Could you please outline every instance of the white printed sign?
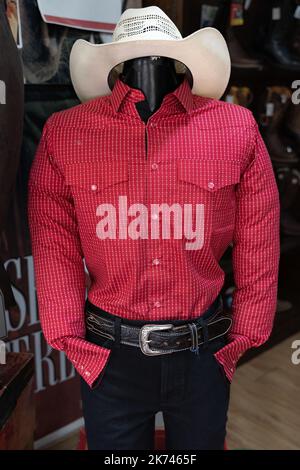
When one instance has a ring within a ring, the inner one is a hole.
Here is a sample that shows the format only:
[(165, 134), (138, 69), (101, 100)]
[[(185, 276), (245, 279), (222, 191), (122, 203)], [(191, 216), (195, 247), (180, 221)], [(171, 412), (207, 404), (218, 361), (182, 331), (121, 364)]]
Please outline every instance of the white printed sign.
[(122, 11), (122, 0), (94, 0), (38, 0), (38, 4), (43, 20), (48, 23), (52, 23), (71, 27), (81, 29), (106, 32), (113, 32), (113, 31)]

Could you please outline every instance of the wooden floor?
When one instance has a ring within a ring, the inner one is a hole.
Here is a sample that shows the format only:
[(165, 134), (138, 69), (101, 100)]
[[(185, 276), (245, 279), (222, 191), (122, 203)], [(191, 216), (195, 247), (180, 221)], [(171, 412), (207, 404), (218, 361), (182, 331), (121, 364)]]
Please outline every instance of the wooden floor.
[[(231, 389), (231, 395), (228, 428), (227, 445), (230, 450), (239, 449), (282, 450), (300, 449), (300, 365), (293, 365), (291, 361), (292, 345), (293, 340), (300, 339), (299, 333), (258, 356), (238, 368), (235, 375)], [(78, 439), (78, 435), (74, 434), (51, 449), (75, 449)]]
[(300, 332), (238, 368), (232, 386), (228, 431), (228, 448), (233, 449), (249, 449), (276, 450), (300, 449), (300, 365), (293, 365), (291, 361), (292, 345), (293, 340), (300, 339)]

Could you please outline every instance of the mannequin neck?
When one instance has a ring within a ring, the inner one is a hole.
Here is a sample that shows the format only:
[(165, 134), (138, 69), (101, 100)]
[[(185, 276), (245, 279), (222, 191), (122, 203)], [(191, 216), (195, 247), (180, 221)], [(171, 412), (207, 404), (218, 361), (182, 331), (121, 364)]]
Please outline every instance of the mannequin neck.
[(165, 95), (173, 91), (179, 86), (183, 79), (183, 75), (176, 73), (174, 60), (163, 57), (144, 57), (130, 60), (125, 62), (122, 74), (121, 73), (120, 79), (129, 86), (140, 90), (145, 94), (146, 102), (137, 103), (137, 109), (141, 116), (141, 110), (145, 120), (159, 108)]

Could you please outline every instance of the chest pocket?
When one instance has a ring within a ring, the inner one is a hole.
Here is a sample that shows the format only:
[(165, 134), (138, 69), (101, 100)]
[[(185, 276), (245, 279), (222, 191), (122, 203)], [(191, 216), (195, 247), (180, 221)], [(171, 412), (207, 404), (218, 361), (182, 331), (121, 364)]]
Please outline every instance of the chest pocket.
[(197, 202), (204, 204), (204, 210), (206, 217), (206, 222), (214, 228), (219, 229), (223, 227), (234, 225), (235, 206), (235, 189), (240, 180), (240, 166), (238, 162), (231, 161), (205, 160), (202, 161), (189, 159), (180, 159), (176, 162), (178, 189), (181, 197), (191, 203)]
[(126, 194), (129, 177), (128, 162), (126, 161), (121, 161), (101, 160), (99, 161), (90, 163), (86, 162), (73, 163), (66, 166), (65, 175), (66, 184), (70, 186), (74, 197), (78, 194), (94, 195), (92, 194), (111, 196), (121, 194)]
[(178, 180), (197, 185), (211, 193), (214, 193), (223, 188), (237, 184), (240, 179), (240, 168), (239, 163), (231, 161), (220, 161), (210, 160), (202, 161), (179, 159), (177, 162), (177, 176)]

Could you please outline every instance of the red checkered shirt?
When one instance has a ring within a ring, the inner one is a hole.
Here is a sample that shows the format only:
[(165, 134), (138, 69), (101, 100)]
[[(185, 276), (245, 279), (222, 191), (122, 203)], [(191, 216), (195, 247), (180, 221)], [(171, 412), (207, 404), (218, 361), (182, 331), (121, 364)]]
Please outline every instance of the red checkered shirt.
[[(232, 304), (233, 325), (227, 344), (214, 354), (231, 382), (239, 358), (247, 349), (261, 345), (270, 335), (276, 309), (278, 274), (280, 250), (279, 227), (279, 196), (271, 161), (251, 111), (243, 107), (219, 100), (193, 95), (186, 79), (175, 91), (165, 96), (161, 106), (145, 124), (136, 110), (136, 103), (144, 99), (143, 93), (118, 80), (111, 94), (53, 114), (46, 122), (31, 171), (29, 185), (29, 216), (40, 319), (46, 340), (54, 348), (64, 351), (77, 370), (92, 388), (110, 357), (110, 350), (85, 341), (84, 305), (86, 293), (84, 261), (91, 280), (88, 295), (89, 300), (98, 307), (127, 319), (154, 320), (190, 319), (202, 314), (216, 298), (223, 286), (225, 274), (218, 262), (231, 243), (235, 286)], [(191, 244), (195, 238), (198, 246)]]

